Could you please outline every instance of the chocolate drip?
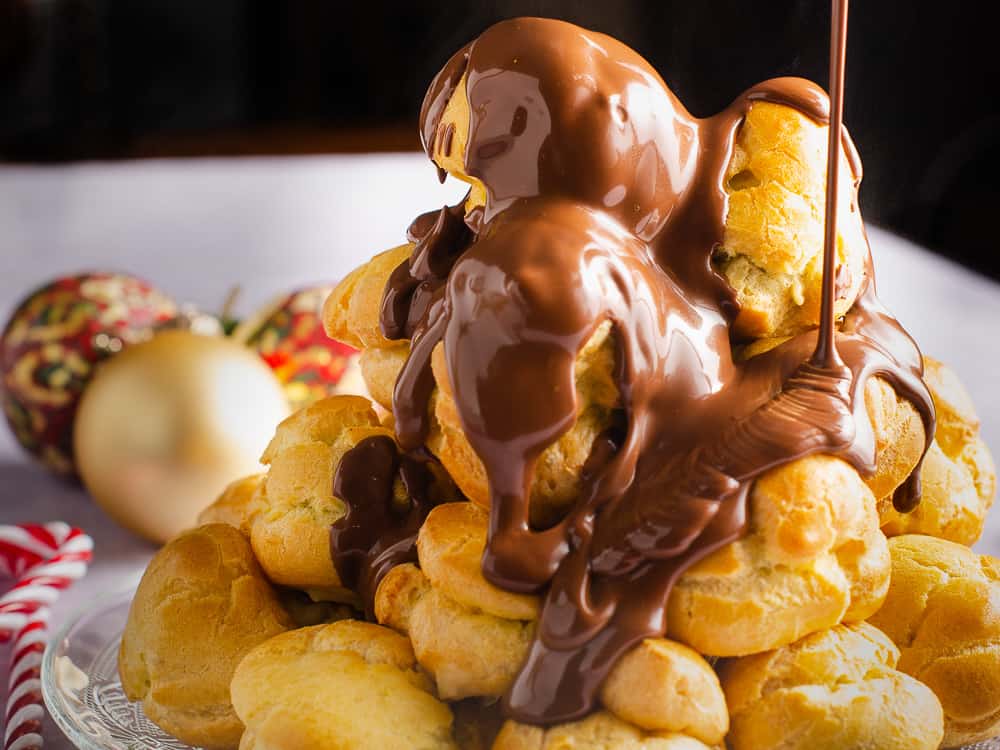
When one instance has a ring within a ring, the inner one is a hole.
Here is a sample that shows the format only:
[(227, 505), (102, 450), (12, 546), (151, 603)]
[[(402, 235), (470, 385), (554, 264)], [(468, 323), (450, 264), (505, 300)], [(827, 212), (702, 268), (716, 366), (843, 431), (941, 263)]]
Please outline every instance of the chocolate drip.
[(452, 153), (453, 143), (455, 132), (455, 127), (454, 123), (449, 123), (445, 130), (445, 133), (443, 137), (442, 148), (441, 150), (446, 157), (450, 157)]
[[(933, 410), (916, 344), (876, 300), (870, 261), (862, 293), (840, 327), (824, 326), (841, 361), (814, 357), (819, 331), (805, 332), (745, 362), (734, 361), (729, 324), (736, 310), (735, 295), (711, 264), (712, 252), (721, 244), (728, 205), (724, 179), (739, 126), (753, 101), (779, 101), (822, 123), (830, 117), (829, 101), (820, 88), (802, 79), (776, 79), (753, 87), (717, 116), (700, 121), (687, 113), (644, 59), (609, 37), (545, 19), (516, 19), (495, 25), (455, 56), (430, 86), (421, 116), (425, 145), (431, 143), (447, 100), (464, 74), (470, 117), (464, 169), (486, 187), (486, 206), (464, 221), (477, 234), (444, 240), (460, 217), (417, 220), (424, 233), (449, 248), (435, 268), (417, 262), (419, 247), (388, 283), (381, 320), (385, 334), (411, 338), (411, 354), (396, 384), (393, 405), (402, 446), (413, 451), (423, 440), (433, 380), (429, 365), (431, 350), (443, 340), (447, 370), (464, 432), (486, 469), (491, 499), (490, 529), (482, 570), (491, 581), (511, 591), (543, 593), (545, 600), (536, 640), (503, 704), (509, 717), (541, 725), (575, 719), (592, 710), (600, 685), (618, 659), (640, 640), (666, 633), (666, 604), (674, 582), (689, 566), (745, 533), (749, 485), (765, 470), (817, 452), (841, 456), (864, 473), (875, 469), (875, 445), (862, 394), (868, 377), (883, 376), (920, 411), (928, 442), (933, 434)], [(598, 441), (583, 473), (581, 496), (565, 520), (543, 531), (530, 527), (528, 507), (534, 464), (542, 452), (573, 425), (578, 411), (573, 369), (579, 351), (603, 322), (611, 320), (619, 349), (618, 384), (626, 426), (622, 435)], [(920, 493), (915, 472), (894, 497), (898, 508), (911, 508)], [(842, 140), (857, 181), (861, 168), (845, 131)]]
[(828, 130), (827, 175), (825, 201), (822, 288), (820, 326), (817, 342), (811, 361), (825, 368), (843, 367), (837, 352), (835, 337), (836, 255), (838, 187), (839, 183), (839, 145), (841, 141), (848, 10), (848, 0), (832, 0), (832, 15), (830, 45), (830, 56), (831, 116)]
[(444, 305), (445, 286), (452, 267), (474, 236), (464, 221), (464, 202), (422, 215), (412, 222), (407, 237), (416, 244), (410, 258), (393, 271), (384, 290), (380, 314), (380, 329), (389, 340), (411, 339), (411, 351), (396, 383), (393, 398), (396, 434), (405, 451), (420, 452), (428, 431), (427, 413), (429, 400), (434, 387), (430, 364), (431, 353), (442, 336), (446, 319)]
[[(344, 455), (334, 476), (333, 493), (346, 503), (346, 514), (330, 528), (331, 557), (343, 584), (359, 593), (365, 606), (367, 616), (374, 621), (374, 599), (379, 583), (392, 567), (408, 562), (416, 562), (416, 540), (419, 529), (433, 505), (429, 492), (432, 477), (427, 468), (417, 460), (400, 455), (393, 440), (386, 435), (365, 438)], [(401, 504), (394, 495), (397, 479), (401, 482), (408, 499)]]
[(422, 104), (420, 115), (422, 145), (428, 153), (432, 152), (432, 145), (437, 134), (441, 118), (447, 104), (458, 85), (467, 67), (471, 44), (464, 47), (454, 54), (434, 79)]
[(389, 340), (412, 339), (417, 335), (431, 305), (439, 296), (451, 268), (458, 256), (470, 242), (472, 235), (465, 223), (463, 204), (424, 214), (413, 221), (408, 231), (408, 237), (415, 246), (410, 258), (394, 270), (384, 290), (380, 313), (380, 329)]

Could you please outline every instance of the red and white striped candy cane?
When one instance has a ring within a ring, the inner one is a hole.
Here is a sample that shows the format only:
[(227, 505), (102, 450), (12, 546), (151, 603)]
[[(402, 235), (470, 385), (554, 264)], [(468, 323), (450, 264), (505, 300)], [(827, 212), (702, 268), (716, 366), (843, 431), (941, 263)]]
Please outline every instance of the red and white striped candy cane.
[(88, 535), (59, 521), (42, 525), (0, 525), (0, 578), (15, 579), (13, 587), (0, 597), (0, 642), (12, 642), (6, 706), (3, 713), (3, 750), (37, 750), (42, 747), (41, 726), (43, 711), (40, 682), (40, 667), (46, 639), (49, 607), (65, 589), (84, 575), (92, 554), (93, 543)]

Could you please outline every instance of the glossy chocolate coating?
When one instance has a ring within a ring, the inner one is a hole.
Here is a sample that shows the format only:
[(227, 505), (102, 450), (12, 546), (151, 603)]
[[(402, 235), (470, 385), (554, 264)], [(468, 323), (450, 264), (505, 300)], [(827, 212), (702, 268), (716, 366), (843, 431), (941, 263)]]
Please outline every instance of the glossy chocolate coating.
[[(441, 341), (463, 431), (487, 470), (491, 504), (490, 531), (482, 568), (487, 578), (508, 591), (543, 593), (545, 602), (532, 650), (503, 703), (508, 716), (527, 723), (548, 724), (577, 719), (592, 710), (599, 687), (617, 660), (640, 640), (666, 633), (666, 605), (673, 583), (686, 568), (745, 533), (749, 485), (764, 471), (812, 453), (837, 454), (866, 474), (875, 469), (875, 445), (863, 398), (865, 380), (876, 375), (886, 378), (921, 413), (928, 442), (933, 434), (934, 408), (922, 378), (922, 357), (914, 342), (876, 299), (870, 259), (862, 294), (837, 329), (829, 303), (822, 332), (832, 346), (817, 346), (818, 331), (813, 329), (743, 363), (734, 360), (730, 324), (738, 308), (733, 292), (711, 264), (713, 252), (722, 241), (728, 199), (723, 184), (736, 133), (749, 106), (759, 99), (787, 104), (821, 124), (829, 121), (829, 99), (819, 87), (803, 79), (779, 78), (752, 87), (718, 116), (692, 118), (641, 56), (609, 37), (554, 20), (526, 18), (497, 23), (453, 57), (431, 85), (421, 111), (424, 146), (433, 155), (443, 110), (464, 75), (471, 117), (464, 167), (486, 187), (486, 205), (463, 219), (462, 205), (414, 221), (410, 237), (419, 240), (412, 258), (392, 275), (383, 302), (382, 330), (390, 338), (411, 338), (411, 354), (396, 384), (393, 403), (400, 446), (409, 451), (422, 450), (433, 383), (430, 354)], [(618, 348), (618, 385), (626, 430), (597, 441), (577, 504), (563, 521), (548, 529), (532, 529), (527, 508), (534, 463), (542, 452), (573, 425), (577, 412), (574, 365), (578, 352), (604, 321), (611, 320)], [(893, 498), (899, 508), (912, 508), (920, 494), (916, 471)], [(846, 132), (842, 141), (858, 183), (861, 165)], [(835, 278), (826, 278), (827, 296), (835, 292)]]
[[(333, 494), (343, 499), (347, 507), (345, 515), (330, 528), (330, 546), (334, 565), (344, 585), (358, 592), (370, 619), (374, 619), (374, 598), (380, 581), (392, 567), (408, 562), (417, 562), (416, 540), (419, 529), (433, 505), (429, 492), (432, 475), (422, 462), (400, 454), (392, 438), (382, 435), (364, 439), (346, 453), (339, 463), (333, 482)], [(396, 481), (402, 481), (408, 503), (398, 504), (393, 494)]]

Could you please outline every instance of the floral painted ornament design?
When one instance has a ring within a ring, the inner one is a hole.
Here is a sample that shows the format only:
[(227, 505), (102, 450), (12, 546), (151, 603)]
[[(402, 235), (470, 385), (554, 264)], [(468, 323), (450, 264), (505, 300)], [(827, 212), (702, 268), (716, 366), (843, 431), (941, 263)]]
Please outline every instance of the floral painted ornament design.
[(178, 311), (175, 302), (140, 278), (118, 273), (92, 273), (59, 278), (33, 292), (18, 306), (0, 335), (0, 401), (14, 435), (23, 447), (56, 473), (71, 477), (75, 475), (72, 447), (73, 423), (79, 399), (97, 364), (127, 346), (149, 338), (156, 327), (172, 319)]
[(304, 288), (282, 297), (239, 325), (233, 335), (259, 354), (271, 367), (283, 385), (291, 407), (296, 410), (322, 399), (340, 392), (341, 381), (358, 356), (358, 352), (351, 347), (331, 339), (326, 335), (321, 318), (321, 308), (333, 285)]

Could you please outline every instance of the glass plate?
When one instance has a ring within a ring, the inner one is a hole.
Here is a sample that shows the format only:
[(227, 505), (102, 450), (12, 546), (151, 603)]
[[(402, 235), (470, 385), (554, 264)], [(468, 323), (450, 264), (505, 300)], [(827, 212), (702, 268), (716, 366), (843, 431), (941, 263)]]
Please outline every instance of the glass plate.
[(53, 720), (74, 745), (82, 750), (195, 750), (163, 732), (145, 716), (140, 705), (129, 701), (118, 678), (117, 663), (119, 646), (135, 587), (105, 597), (70, 621), (48, 644), (43, 657), (41, 678), (43, 698)]
[[(94, 606), (75, 617), (48, 643), (43, 659), (41, 679), (44, 699), (53, 721), (80, 750), (198, 750), (167, 735), (145, 716), (140, 705), (129, 701), (123, 691), (117, 672), (117, 656), (131, 601), (135, 591), (134, 587), (100, 599)], [(1000, 738), (967, 746), (960, 750), (1000, 750)]]

